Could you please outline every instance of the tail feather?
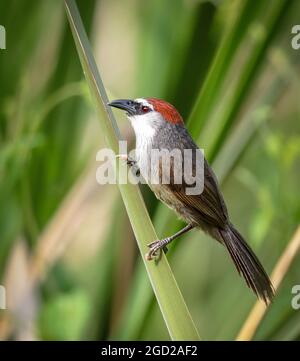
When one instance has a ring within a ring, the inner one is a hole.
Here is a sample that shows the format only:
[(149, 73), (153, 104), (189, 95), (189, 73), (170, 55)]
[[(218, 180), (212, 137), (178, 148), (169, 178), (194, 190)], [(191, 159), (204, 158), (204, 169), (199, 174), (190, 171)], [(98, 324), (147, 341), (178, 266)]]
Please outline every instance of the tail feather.
[(223, 242), (222, 242), (226, 247), (240, 275), (243, 276), (249, 288), (251, 288), (257, 296), (263, 300), (267, 304), (272, 301), (274, 294), (274, 289), (268, 276), (260, 262), (254, 253), (238, 231), (230, 224), (226, 230), (219, 230), (220, 235)]

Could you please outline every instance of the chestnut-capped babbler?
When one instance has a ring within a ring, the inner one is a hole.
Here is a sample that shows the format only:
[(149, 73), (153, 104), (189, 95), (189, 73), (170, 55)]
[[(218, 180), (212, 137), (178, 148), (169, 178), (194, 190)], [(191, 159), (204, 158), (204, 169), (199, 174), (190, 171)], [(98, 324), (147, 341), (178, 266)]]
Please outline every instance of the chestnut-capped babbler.
[[(208, 162), (204, 158), (204, 188), (200, 194), (188, 194), (185, 189), (189, 186), (185, 183), (185, 178), (182, 174), (182, 182), (174, 182), (177, 167), (171, 164), (170, 169), (171, 173), (169, 185), (162, 182), (152, 184), (148, 174), (143, 174), (143, 169), (151, 169), (150, 160), (151, 149), (165, 149), (169, 151), (178, 149), (183, 153), (185, 149), (198, 150), (197, 146), (189, 134), (179, 113), (172, 105), (165, 101), (154, 98), (140, 98), (135, 100), (121, 99), (110, 102), (110, 106), (124, 110), (134, 130), (136, 137), (136, 155), (134, 160), (128, 160), (128, 164), (135, 164), (141, 171), (142, 175), (158, 199), (174, 210), (180, 218), (188, 224), (182, 230), (173, 235), (162, 240), (158, 240), (149, 244), (150, 249), (146, 256), (149, 261), (172, 240), (194, 228), (200, 228), (226, 247), (238, 271), (244, 278), (247, 284), (266, 304), (272, 300), (274, 293), (272, 285), (269, 278), (259, 260), (241, 235), (230, 221), (229, 215), (215, 175)], [(196, 157), (191, 156), (192, 170), (196, 165)], [(183, 155), (182, 162), (187, 161)]]

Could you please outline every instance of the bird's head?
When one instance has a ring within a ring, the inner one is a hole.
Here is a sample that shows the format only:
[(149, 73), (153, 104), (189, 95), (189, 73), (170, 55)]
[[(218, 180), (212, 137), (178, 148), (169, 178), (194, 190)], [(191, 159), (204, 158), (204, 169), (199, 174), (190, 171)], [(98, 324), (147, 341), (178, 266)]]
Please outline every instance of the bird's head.
[(120, 99), (112, 101), (107, 105), (126, 111), (126, 114), (131, 122), (136, 134), (143, 132), (144, 134), (148, 132), (154, 131), (158, 129), (167, 124), (178, 125), (184, 126), (184, 124), (181, 116), (174, 106), (167, 102), (163, 100), (155, 98), (139, 98), (134, 100), (124, 99)]

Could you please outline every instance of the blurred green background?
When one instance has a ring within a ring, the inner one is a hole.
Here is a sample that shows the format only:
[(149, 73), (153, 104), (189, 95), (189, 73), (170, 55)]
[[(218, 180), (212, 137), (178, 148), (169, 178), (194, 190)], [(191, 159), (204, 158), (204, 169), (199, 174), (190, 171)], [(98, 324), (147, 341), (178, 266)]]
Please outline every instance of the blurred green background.
[[(0, 0), (0, 24), (6, 28), (6, 49), (0, 51), (0, 282), (7, 289), (7, 310), (0, 310), (0, 339), (84, 340), (88, 339), (165, 340), (169, 337), (140, 258), (125, 210), (116, 186), (110, 185), (101, 186), (96, 183), (96, 152), (105, 145), (94, 111), (64, 10), (63, 2), (59, 0)], [(300, 2), (295, 0), (220, 0), (208, 1), (186, 0), (77, 0), (78, 7), (93, 45), (95, 57), (110, 98), (162, 97), (174, 104), (186, 120), (189, 130), (212, 164), (218, 176), (233, 220), (270, 273), (297, 228), (300, 218), (300, 102), (300, 52), (291, 47), (291, 28), (299, 22)], [(202, 339), (234, 339), (256, 299), (239, 277), (224, 248), (200, 232), (191, 232), (173, 245), (167, 256)], [(300, 256), (295, 257), (274, 300), (255, 335), (255, 339), (300, 340), (300, 312), (291, 307), (291, 288), (300, 282)], [(146, 202), (159, 237), (167, 236), (183, 226), (166, 207), (158, 203), (146, 187), (142, 187)], [(116, 113), (122, 134), (134, 146), (133, 132), (122, 114)]]

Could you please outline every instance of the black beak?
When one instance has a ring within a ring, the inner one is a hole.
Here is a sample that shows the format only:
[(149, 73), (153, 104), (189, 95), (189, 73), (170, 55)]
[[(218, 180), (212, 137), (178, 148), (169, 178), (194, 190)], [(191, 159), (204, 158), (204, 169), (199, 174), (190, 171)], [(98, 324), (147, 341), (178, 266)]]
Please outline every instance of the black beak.
[(107, 104), (112, 107), (113, 107), (126, 111), (128, 115), (135, 115), (137, 110), (136, 108), (137, 104), (133, 100), (125, 99), (117, 99), (119, 100), (115, 100)]

